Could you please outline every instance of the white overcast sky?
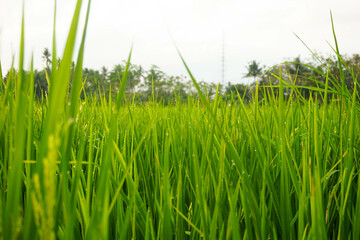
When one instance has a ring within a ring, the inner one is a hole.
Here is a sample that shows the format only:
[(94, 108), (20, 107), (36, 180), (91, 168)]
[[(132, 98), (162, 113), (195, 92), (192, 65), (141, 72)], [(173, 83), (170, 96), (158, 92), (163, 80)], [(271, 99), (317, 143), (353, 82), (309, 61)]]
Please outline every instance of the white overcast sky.
[[(300, 55), (304, 59), (311, 57), (309, 52), (293, 34), (299, 35), (311, 48), (326, 55), (332, 51), (327, 42), (333, 43), (331, 28), (330, 9), (333, 14), (340, 50), (344, 54), (360, 53), (360, 0), (354, 0), (204, 0), (92, 0), (92, 4), (85, 53), (84, 67), (99, 69), (105, 65), (109, 70), (116, 64), (127, 58), (132, 41), (134, 45), (132, 62), (148, 68), (152, 64), (158, 65), (161, 69), (170, 75), (187, 75), (171, 39), (170, 32), (193, 73), (197, 79), (217, 83), (221, 81), (221, 68), (223, 33), (225, 37), (225, 82), (248, 82), (242, 77), (246, 72), (246, 64), (253, 59), (268, 67)], [(54, 0), (25, 0), (25, 48), (28, 69), (30, 56), (34, 54), (35, 68), (41, 68), (44, 64), (41, 58), (44, 47), (51, 49)], [(0, 0), (0, 58), (4, 73), (10, 67), (12, 56), (15, 56), (15, 66), (17, 66), (21, 20), (21, 12), (23, 0)], [(58, 0), (57, 25), (57, 33), (58, 55), (62, 55), (63, 48), (76, 2), (75, 0)], [(83, 10), (85, 10), (87, 1), (83, 1)]]

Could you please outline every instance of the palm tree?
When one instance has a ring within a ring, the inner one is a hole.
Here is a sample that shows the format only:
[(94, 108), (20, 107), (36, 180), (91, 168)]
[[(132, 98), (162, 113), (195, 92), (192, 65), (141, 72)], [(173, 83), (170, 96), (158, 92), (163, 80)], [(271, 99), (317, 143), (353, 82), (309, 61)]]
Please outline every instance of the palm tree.
[(47, 49), (49, 48), (45, 48), (43, 52), (43, 56), (42, 57), (45, 62), (47, 70), (48, 69), (49, 69), (50, 64), (52, 63), (51, 58), (51, 54), (49, 50)]
[(256, 78), (262, 74), (262, 68), (260, 67), (260, 63), (258, 63), (254, 60), (250, 62), (249, 63), (247, 67), (246, 67), (248, 71), (246, 75), (244, 76), (247, 77), (253, 77), (255, 82)]

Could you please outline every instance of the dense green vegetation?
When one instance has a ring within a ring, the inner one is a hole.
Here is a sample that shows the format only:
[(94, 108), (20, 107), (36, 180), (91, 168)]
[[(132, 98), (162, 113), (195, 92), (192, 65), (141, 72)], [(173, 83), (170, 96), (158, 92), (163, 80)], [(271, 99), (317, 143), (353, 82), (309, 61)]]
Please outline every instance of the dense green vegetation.
[[(239, 86), (228, 86), (233, 89), (224, 96), (217, 90), (214, 94), (197, 83), (180, 54), (197, 95), (186, 94), (184, 99), (175, 93), (172, 101), (159, 100), (154, 75), (148, 79), (146, 104), (126, 91), (133, 91), (137, 77), (132, 73), (140, 68), (130, 66), (131, 50), (128, 60), (119, 67), (118, 77), (107, 93), (99, 87), (96, 94), (87, 92), (85, 79), (91, 75), (82, 66), (90, 1), (76, 63), (72, 63), (82, 0), (78, 0), (65, 49), (59, 65), (54, 41), (51, 60), (48, 64), (47, 94), (36, 97), (35, 85), (36, 73), (32, 68), (24, 72), (24, 26), (23, 22), (18, 72), (12, 69), (4, 79), (0, 73), (0, 238), (5, 239), (210, 239), (360, 239), (360, 198), (359, 157), (360, 133), (358, 80), (357, 69), (339, 54), (335, 37), (335, 62), (319, 60), (318, 67), (297, 63), (280, 65), (265, 72), (255, 85), (247, 87), (240, 93)], [(308, 80), (309, 84), (296, 84), (296, 79)], [(286, 66), (292, 66), (291, 72)]]
[[(324, 88), (326, 78), (317, 71), (325, 72), (327, 71), (325, 62), (329, 64), (329, 71), (336, 75), (335, 78), (339, 79), (338, 72), (339, 74), (338, 60), (335, 54), (327, 57), (321, 56), (314, 57), (311, 61), (303, 62), (299, 56), (290, 61), (275, 66), (265, 71), (266, 66), (260, 66), (260, 62), (252, 61), (247, 64), (247, 73), (242, 77), (249, 78), (251, 84), (231, 84), (230, 82), (226, 85), (218, 84), (219, 92), (225, 100), (230, 100), (230, 95), (239, 92), (246, 102), (250, 101), (252, 97), (251, 89), (255, 88), (256, 80), (259, 80), (259, 86), (277, 85), (278, 81), (272, 76), (279, 74), (279, 66), (281, 69), (284, 83), (293, 84), (301, 87), (308, 86)], [(154, 92), (157, 100), (163, 102), (167, 105), (176, 99), (183, 102), (187, 101), (188, 95), (193, 96), (198, 96), (197, 92), (191, 80), (184, 76), (170, 76), (161, 70), (156, 65), (152, 65), (150, 69), (146, 71), (141, 65), (130, 64), (128, 72), (128, 77), (125, 92), (128, 98), (134, 97), (137, 103), (145, 103), (151, 99), (152, 89), (154, 85)], [(126, 60), (121, 63), (115, 65), (110, 72), (104, 65), (100, 70), (85, 68), (83, 70), (83, 78), (85, 83), (81, 97), (84, 99), (84, 95), (91, 96), (96, 96), (103, 95), (108, 99), (111, 90), (113, 98), (115, 97), (120, 85), (119, 79), (123, 76), (126, 64)], [(47, 94), (47, 81), (46, 76), (51, 77), (51, 52), (45, 47), (42, 58), (46, 68), (42, 70), (34, 70), (34, 76), (35, 96), (39, 100)], [(342, 61), (352, 70), (359, 81), (360, 65), (360, 54), (354, 54), (351, 56), (342, 56)], [(207, 93), (209, 97), (214, 98), (216, 92), (217, 84), (203, 81), (198, 83), (202, 91)], [(353, 77), (350, 71), (345, 69), (344, 74), (344, 78), (347, 88), (353, 88)], [(311, 89), (302, 89), (300, 92), (302, 97), (309, 99)], [(75, 69), (75, 63), (72, 61), (71, 70), (70, 89), (72, 76)], [(5, 83), (10, 73), (9, 70), (4, 78)], [(61, 63), (61, 59), (57, 58), (57, 64)], [(336, 82), (330, 84), (332, 87), (336, 86)], [(262, 94), (259, 95), (261, 100)], [(239, 80), (241, 76), (239, 73)]]

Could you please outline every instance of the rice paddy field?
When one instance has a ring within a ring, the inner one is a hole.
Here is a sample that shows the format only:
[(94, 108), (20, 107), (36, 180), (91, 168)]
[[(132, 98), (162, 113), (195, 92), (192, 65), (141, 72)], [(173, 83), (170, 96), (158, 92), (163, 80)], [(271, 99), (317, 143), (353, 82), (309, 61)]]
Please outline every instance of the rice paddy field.
[[(82, 1), (78, 1), (61, 64), (57, 67), (55, 57), (49, 79), (50, 93), (42, 100), (34, 100), (34, 69), (24, 70), (24, 26), (22, 30), (18, 72), (12, 71), (6, 81), (0, 76), (0, 239), (360, 239), (360, 164), (359, 97), (357, 89), (357, 76), (353, 75), (354, 82), (352, 90), (344, 87), (341, 70), (345, 67), (336, 45), (334, 52), (339, 58), (339, 80), (329, 71), (322, 73), (327, 82), (313, 89), (309, 99), (283, 96), (285, 89), (292, 96), (300, 96), (299, 87), (284, 82), (281, 73), (274, 76), (279, 84), (253, 88), (253, 102), (244, 103), (241, 95), (226, 102), (219, 92), (213, 100), (201, 91), (184, 60), (180, 57), (198, 91), (198, 97), (189, 97), (187, 103), (177, 102), (166, 106), (154, 100), (139, 105), (134, 99), (124, 99), (126, 73), (121, 80), (118, 94), (112, 98), (86, 96), (80, 99), (84, 82), (82, 66), (86, 34), (87, 14), (82, 38), (77, 29)], [(74, 76), (69, 91), (70, 67), (73, 56), (77, 58)], [(78, 53), (74, 49), (76, 35), (80, 35), (81, 43)], [(132, 59), (130, 50), (127, 68)], [(52, 53), (56, 52), (55, 40)], [(259, 99), (260, 91), (264, 97)]]

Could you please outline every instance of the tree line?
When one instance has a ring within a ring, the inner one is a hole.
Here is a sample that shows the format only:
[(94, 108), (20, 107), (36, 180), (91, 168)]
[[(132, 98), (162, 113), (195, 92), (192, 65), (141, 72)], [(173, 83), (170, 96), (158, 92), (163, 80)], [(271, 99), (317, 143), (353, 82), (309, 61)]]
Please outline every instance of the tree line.
[[(279, 85), (279, 75), (285, 84), (299, 86), (298, 90), (297, 97), (309, 98), (313, 90), (317, 88), (324, 88), (326, 80), (324, 73), (328, 71), (332, 74), (329, 86), (334, 87), (340, 83), (340, 79), (344, 79), (346, 88), (351, 89), (354, 83), (354, 77), (359, 81), (360, 65), (360, 54), (354, 54), (351, 56), (342, 56), (343, 65), (345, 65), (342, 70), (343, 77), (341, 78), (339, 69), (338, 58), (331, 56), (327, 57), (321, 56), (314, 57), (310, 60), (306, 61), (302, 60), (299, 56), (287, 62), (268, 68), (255, 60), (248, 63), (246, 67), (247, 71), (242, 77), (239, 73), (239, 77), (249, 78), (251, 84), (234, 83), (229, 83), (225, 86), (219, 84), (219, 93), (223, 95), (226, 100), (237, 97), (237, 92), (246, 101), (251, 100), (257, 80), (260, 91), (258, 95), (261, 99), (265, 92), (265, 88), (271, 85)], [(151, 65), (150, 69), (144, 69), (141, 65), (130, 64), (127, 77), (126, 94), (130, 98), (135, 97), (137, 102), (145, 102), (152, 98), (167, 104), (176, 101), (187, 101), (188, 96), (196, 96), (197, 92), (193, 85), (191, 80), (186, 76), (175, 76), (169, 75), (164, 72), (156, 65)], [(116, 65), (110, 70), (104, 66), (99, 70), (84, 68), (83, 73), (84, 85), (82, 97), (94, 97), (105, 96), (106, 98), (115, 97), (120, 85), (120, 80), (123, 76), (126, 65), (125, 60), (121, 63)], [(45, 47), (42, 58), (45, 66), (42, 70), (34, 70), (34, 81), (35, 93), (38, 99), (42, 98), (47, 94), (48, 86), (48, 80), (51, 76), (51, 52)], [(218, 84), (203, 81), (198, 83), (209, 98), (214, 97)], [(292, 88), (288, 87), (284, 94), (290, 94)], [(71, 73), (74, 74), (75, 64), (73, 63), (71, 67)], [(273, 92), (277, 93), (277, 88), (272, 88)], [(61, 59), (58, 59), (56, 63), (61, 64)], [(4, 79), (10, 74), (10, 70)]]
[[(251, 79), (252, 83), (248, 85), (242, 84), (228, 84), (225, 93), (228, 94), (239, 92), (242, 98), (249, 101), (253, 97), (257, 82), (259, 87), (258, 96), (260, 100), (269, 89), (273, 94), (278, 94), (278, 88), (270, 88), (270, 86), (279, 86), (279, 79), (283, 79), (284, 93), (288, 97), (299, 97), (307, 99), (315, 92), (319, 90), (324, 89), (327, 81), (329, 91), (328, 95), (329, 99), (344, 86), (345, 91), (353, 91), (355, 81), (359, 83), (360, 77), (360, 54), (355, 54), (348, 56), (324, 56), (316, 53), (310, 60), (304, 60), (299, 56), (289, 61), (279, 64), (270, 68), (263, 66), (255, 60), (248, 63), (247, 67), (247, 73), (243, 76)], [(291, 91), (296, 85), (296, 92)]]

